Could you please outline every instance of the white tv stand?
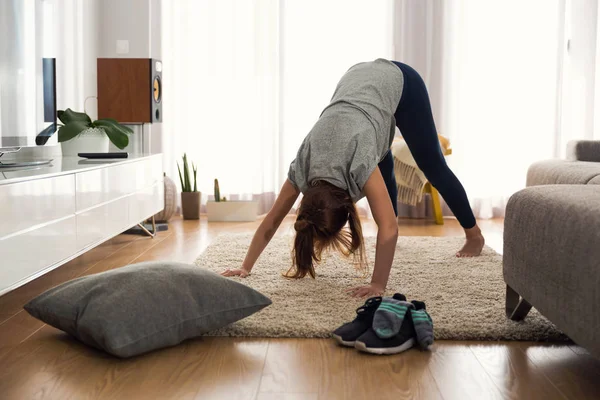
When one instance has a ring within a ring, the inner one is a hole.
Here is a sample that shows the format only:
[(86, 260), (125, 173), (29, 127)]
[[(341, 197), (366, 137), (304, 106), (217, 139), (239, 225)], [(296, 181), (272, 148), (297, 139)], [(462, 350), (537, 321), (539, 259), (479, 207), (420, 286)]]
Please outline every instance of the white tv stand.
[(109, 239), (153, 216), (164, 208), (164, 189), (161, 154), (149, 155), (130, 155), (128, 159), (112, 160), (88, 160), (76, 157), (63, 157), (54, 159), (49, 166), (32, 168), (0, 169), (0, 295), (12, 290), (73, 259)]

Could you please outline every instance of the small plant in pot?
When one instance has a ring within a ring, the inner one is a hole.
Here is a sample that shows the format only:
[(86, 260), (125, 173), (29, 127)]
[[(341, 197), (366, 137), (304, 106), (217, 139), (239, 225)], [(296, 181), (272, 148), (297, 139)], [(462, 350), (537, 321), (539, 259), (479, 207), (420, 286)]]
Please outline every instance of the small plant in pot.
[(258, 209), (258, 201), (242, 201), (244, 200), (228, 201), (225, 197), (221, 197), (219, 183), (218, 179), (214, 179), (214, 201), (207, 201), (207, 207), (208, 221), (235, 222), (247, 222), (256, 220)]
[(223, 202), (227, 201), (226, 197), (221, 197), (220, 195), (220, 191), (218, 179), (214, 179), (214, 200), (215, 202), (219, 202), (223, 201)]
[(183, 160), (183, 171), (178, 162), (177, 165), (182, 191), (181, 195), (182, 207), (182, 214), (184, 219), (200, 219), (201, 194), (197, 189), (197, 168), (192, 162), (192, 167), (191, 171), (193, 174), (193, 186), (190, 177), (190, 170), (186, 153), (184, 153)]
[(91, 152), (106, 153), (109, 149), (109, 141), (113, 143), (116, 147), (122, 150), (129, 144), (129, 135), (133, 133), (130, 128), (120, 124), (117, 120), (105, 118), (93, 121), (87, 113), (76, 112), (68, 108), (65, 110), (59, 110), (57, 114), (58, 119), (63, 123), (59, 125), (58, 136), (58, 140), (61, 144), (64, 156), (76, 156), (81, 152)]

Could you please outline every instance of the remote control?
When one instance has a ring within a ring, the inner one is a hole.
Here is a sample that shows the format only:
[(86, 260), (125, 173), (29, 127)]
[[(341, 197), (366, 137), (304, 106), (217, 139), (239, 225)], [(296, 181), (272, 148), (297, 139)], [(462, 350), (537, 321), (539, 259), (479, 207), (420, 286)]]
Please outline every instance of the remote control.
[(128, 158), (128, 153), (126, 152), (109, 152), (107, 153), (78, 153), (78, 156), (83, 158), (94, 159), (113, 159)]

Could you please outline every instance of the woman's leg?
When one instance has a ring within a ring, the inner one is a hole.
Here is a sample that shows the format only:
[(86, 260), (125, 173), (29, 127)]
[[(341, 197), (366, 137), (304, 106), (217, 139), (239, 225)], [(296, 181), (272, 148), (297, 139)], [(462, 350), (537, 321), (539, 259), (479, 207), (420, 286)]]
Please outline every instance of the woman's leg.
[(439, 192), (465, 231), (467, 241), (464, 246), (456, 255), (460, 256), (472, 256), (480, 254), (484, 244), (484, 240), (478, 227), (463, 186), (448, 166), (441, 150), (426, 86), (419, 74), (412, 68), (405, 64), (394, 62), (402, 71), (404, 75), (404, 85), (402, 97), (395, 114), (396, 123), (418, 166), (423, 172), (429, 181)]
[(379, 168), (385, 182), (390, 198), (396, 216), (398, 216), (397, 203), (398, 194), (398, 190), (395, 177), (393, 156), (390, 149), (382, 161), (378, 164)]

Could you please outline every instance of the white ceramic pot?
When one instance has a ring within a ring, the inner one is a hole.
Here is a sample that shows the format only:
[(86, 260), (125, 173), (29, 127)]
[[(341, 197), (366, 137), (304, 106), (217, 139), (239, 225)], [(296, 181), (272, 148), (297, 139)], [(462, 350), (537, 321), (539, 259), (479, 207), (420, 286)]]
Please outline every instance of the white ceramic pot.
[(91, 128), (82, 132), (73, 139), (61, 143), (62, 151), (63, 156), (76, 156), (80, 153), (107, 153), (109, 150), (109, 139), (105, 132), (101, 129), (95, 128)]
[(227, 201), (216, 202), (212, 201), (207, 202), (207, 213), (208, 221), (233, 222), (244, 222), (255, 221), (257, 217), (258, 205), (258, 201), (231, 201), (227, 200)]

